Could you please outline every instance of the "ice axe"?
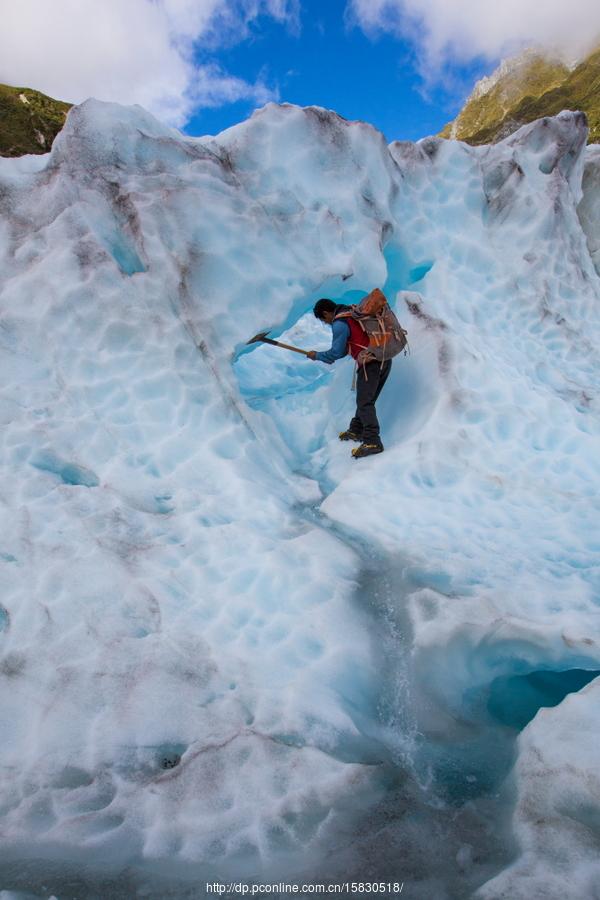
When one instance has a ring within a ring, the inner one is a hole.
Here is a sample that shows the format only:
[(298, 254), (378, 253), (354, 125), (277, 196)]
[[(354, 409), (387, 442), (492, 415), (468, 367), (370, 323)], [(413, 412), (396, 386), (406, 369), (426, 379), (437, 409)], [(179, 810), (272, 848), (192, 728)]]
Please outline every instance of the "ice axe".
[(267, 337), (269, 331), (264, 331), (259, 333), (249, 340), (246, 344), (251, 344), (257, 342), (262, 342), (293, 351), (308, 356), (310, 352), (272, 339)]

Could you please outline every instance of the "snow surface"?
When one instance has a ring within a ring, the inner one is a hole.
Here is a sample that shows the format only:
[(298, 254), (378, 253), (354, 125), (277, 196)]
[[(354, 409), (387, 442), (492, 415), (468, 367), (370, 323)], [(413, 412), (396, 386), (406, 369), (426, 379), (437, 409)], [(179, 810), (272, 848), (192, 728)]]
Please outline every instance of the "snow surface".
[[(272, 105), (215, 138), (189, 139), (161, 125), (143, 110), (90, 101), (74, 109), (43, 163), (0, 159), (0, 422), (0, 574), (1, 866), (6, 890), (34, 888), (41, 860), (157, 881), (177, 878), (319, 876), (386, 870), (412, 882), (412, 897), (465, 896), (482, 884), (481, 897), (562, 896), (587, 897), (596, 878), (600, 772), (591, 737), (599, 724), (598, 681), (536, 716), (522, 733), (492, 712), (518, 677), (550, 669), (567, 683), (572, 671), (598, 672), (600, 434), (598, 392), (600, 281), (592, 256), (600, 206), (600, 160), (578, 112), (539, 121), (489, 149), (435, 139), (387, 146), (378, 131), (319, 109)], [(244, 343), (263, 328), (308, 348), (326, 348), (330, 334), (309, 312), (318, 296), (350, 300), (377, 285), (384, 288), (409, 334), (411, 354), (397, 359), (378, 405), (386, 453), (357, 463), (337, 438), (353, 411), (350, 362), (327, 367), (271, 347)], [(514, 781), (501, 788), (517, 754)], [(440, 843), (432, 856), (432, 822)]]

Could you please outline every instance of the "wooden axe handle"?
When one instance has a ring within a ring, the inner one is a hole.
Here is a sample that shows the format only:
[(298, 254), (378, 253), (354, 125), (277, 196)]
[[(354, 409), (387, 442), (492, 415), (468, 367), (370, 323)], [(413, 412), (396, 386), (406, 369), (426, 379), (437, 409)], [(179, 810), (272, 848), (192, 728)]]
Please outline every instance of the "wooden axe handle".
[(269, 343), (273, 345), (293, 351), (308, 356), (309, 351), (304, 350), (269, 338), (262, 338), (263, 342)]

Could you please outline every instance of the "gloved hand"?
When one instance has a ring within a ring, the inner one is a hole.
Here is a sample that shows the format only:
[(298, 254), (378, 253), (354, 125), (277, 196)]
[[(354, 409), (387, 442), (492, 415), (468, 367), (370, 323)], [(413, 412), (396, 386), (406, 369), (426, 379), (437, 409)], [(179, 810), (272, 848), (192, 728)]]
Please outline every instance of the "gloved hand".
[(317, 358), (316, 351), (309, 351), (307, 354), (308, 358), (314, 361), (316, 361)]

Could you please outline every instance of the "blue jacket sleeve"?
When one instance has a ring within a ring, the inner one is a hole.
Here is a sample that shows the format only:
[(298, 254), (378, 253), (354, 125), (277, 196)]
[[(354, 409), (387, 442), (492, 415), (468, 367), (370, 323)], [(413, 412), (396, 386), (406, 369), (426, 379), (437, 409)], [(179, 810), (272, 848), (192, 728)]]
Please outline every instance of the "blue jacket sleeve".
[(350, 335), (350, 329), (346, 322), (338, 318), (332, 324), (332, 344), (330, 350), (317, 352), (316, 359), (330, 365), (347, 354), (347, 346)]

